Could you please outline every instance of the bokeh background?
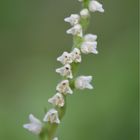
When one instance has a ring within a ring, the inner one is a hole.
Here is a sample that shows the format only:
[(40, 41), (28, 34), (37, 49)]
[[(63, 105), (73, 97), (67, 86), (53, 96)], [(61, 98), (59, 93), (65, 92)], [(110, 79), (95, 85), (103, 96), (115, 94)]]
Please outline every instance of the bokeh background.
[[(42, 119), (44, 115), (44, 107), (50, 108), (50, 106), (47, 102), (48, 98), (55, 94), (55, 87), (61, 77), (55, 73), (55, 69), (61, 65), (55, 59), (64, 51), (68, 51), (71, 49), (72, 41), (72, 36), (65, 34), (66, 30), (71, 26), (63, 21), (64, 17), (68, 16), (72, 13), (77, 13), (81, 8), (80, 3), (76, 0), (1, 0), (0, 3), (0, 140), (38, 140), (38, 138), (22, 128), (22, 125), (28, 121), (28, 114), (32, 113), (39, 118)], [(94, 77), (93, 83), (95, 88), (93, 91), (88, 90), (82, 91), (76, 91), (74, 95), (68, 97), (68, 103), (67, 112), (57, 132), (58, 136), (63, 140), (138, 140), (138, 0), (100, 0), (103, 4), (106, 12), (103, 14), (98, 13), (92, 14), (92, 20), (88, 32), (93, 33), (98, 35), (98, 45), (99, 55), (85, 55), (83, 61), (79, 68), (79, 74), (89, 75), (93, 75)]]

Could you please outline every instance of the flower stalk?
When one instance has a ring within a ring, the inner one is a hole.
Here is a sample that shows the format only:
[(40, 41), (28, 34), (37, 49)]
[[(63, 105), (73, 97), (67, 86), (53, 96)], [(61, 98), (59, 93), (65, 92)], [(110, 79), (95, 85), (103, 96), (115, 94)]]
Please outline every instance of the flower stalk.
[(84, 90), (85, 89), (93, 89), (93, 87), (91, 83), (92, 79), (92, 76), (87, 76), (83, 75), (77, 77), (77, 73), (79, 64), (82, 62), (82, 52), (83, 54), (87, 54), (91, 53), (94, 54), (98, 54), (97, 47), (97, 36), (92, 34), (86, 34), (86, 31), (88, 27), (89, 23), (90, 16), (90, 12), (104, 12), (104, 10), (101, 4), (95, 0), (77, 0), (82, 3), (82, 9), (79, 14), (71, 14), (71, 16), (64, 19), (64, 21), (69, 23), (72, 27), (65, 32), (69, 34), (73, 35), (73, 43), (72, 47), (71, 52), (63, 52), (62, 55), (57, 58), (57, 62), (58, 60), (63, 66), (59, 68), (56, 69), (56, 72), (61, 76), (63, 80), (56, 86), (56, 94), (47, 101), (52, 104), (53, 108), (46, 112), (44, 117), (43, 122), (36, 118), (31, 114), (29, 117), (30, 123), (24, 125), (23, 127), (33, 133), (39, 136), (40, 140), (58, 140), (58, 137), (55, 137), (56, 131), (64, 116), (66, 112), (67, 105), (66, 100), (67, 96), (73, 94), (74, 89)]

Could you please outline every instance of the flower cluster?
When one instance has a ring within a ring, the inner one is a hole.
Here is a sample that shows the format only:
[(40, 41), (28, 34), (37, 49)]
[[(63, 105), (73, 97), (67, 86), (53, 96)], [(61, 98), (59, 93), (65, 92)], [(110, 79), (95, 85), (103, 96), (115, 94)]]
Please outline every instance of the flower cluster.
[[(65, 107), (65, 99), (67, 95), (69, 95), (73, 94), (73, 90), (74, 88), (82, 90), (87, 89), (93, 89), (93, 88), (92, 84), (91, 86), (92, 76), (87, 75), (89, 76), (82, 75), (74, 78), (74, 74), (73, 65), (77, 64), (82, 62), (82, 54), (90, 54), (88, 53), (98, 54), (97, 47), (97, 35), (91, 34), (84, 34), (84, 30), (83, 21), (87, 21), (88, 20), (90, 16), (90, 12), (94, 12), (96, 11), (100, 12), (104, 12), (104, 10), (101, 4), (95, 0), (88, 0), (88, 5), (81, 10), (79, 14), (72, 14), (68, 17), (65, 18), (64, 21), (70, 23), (71, 27), (71, 28), (66, 31), (67, 34), (72, 34), (74, 38), (78, 38), (77, 44), (72, 48), (71, 52), (63, 52), (57, 59), (62, 65), (62, 67), (56, 69), (56, 73), (61, 74), (59, 75), (63, 77), (63, 80), (58, 83), (56, 87), (56, 94), (49, 99), (48, 100), (49, 103), (53, 105), (53, 108), (51, 109), (46, 113), (42, 122), (31, 114), (29, 117), (30, 123), (24, 125), (23, 127), (27, 129), (31, 132), (38, 135), (42, 132), (44, 127), (44, 122), (46, 126), (47, 123), (52, 124), (60, 124), (60, 115), (59, 110)], [(84, 0), (77, 0), (84, 3), (86, 1)], [(58, 140), (58, 138), (56, 137), (52, 139), (54, 140)]]

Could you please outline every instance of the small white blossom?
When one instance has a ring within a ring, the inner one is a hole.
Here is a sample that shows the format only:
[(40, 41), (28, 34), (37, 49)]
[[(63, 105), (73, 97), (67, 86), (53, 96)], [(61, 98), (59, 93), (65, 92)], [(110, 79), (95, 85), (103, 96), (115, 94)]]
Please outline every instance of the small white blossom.
[(56, 93), (53, 97), (48, 100), (49, 103), (51, 103), (56, 106), (63, 107), (64, 105), (64, 99), (62, 94), (60, 93)]
[(79, 0), (77, 1), (82, 2), (84, 0)]
[(26, 124), (23, 125), (24, 128), (37, 135), (40, 134), (40, 133), (42, 129), (42, 124), (40, 120), (35, 117), (31, 114), (29, 116), (30, 123)]
[(50, 109), (46, 114), (43, 120), (45, 122), (55, 123), (59, 124), (60, 122), (59, 118), (58, 117), (58, 111), (54, 109)]
[(99, 11), (100, 12), (104, 12), (104, 10), (102, 4), (101, 4), (95, 0), (91, 0), (89, 3), (89, 10), (92, 12)]
[(82, 9), (80, 12), (80, 14), (82, 18), (86, 18), (89, 17), (89, 13), (88, 9), (84, 8), (86, 9)]
[(88, 54), (91, 53), (98, 54), (98, 51), (96, 50), (97, 48), (97, 42), (83, 42), (81, 46), (81, 49), (82, 53)]
[(96, 41), (97, 37), (97, 35), (91, 34), (86, 34), (84, 37), (84, 41), (88, 42), (92, 42)]
[(82, 61), (81, 57), (81, 53), (79, 49), (78, 48), (74, 48), (72, 52), (71, 51), (72, 58), (74, 62), (79, 63)]
[(67, 35), (68, 34), (76, 35), (82, 37), (83, 33), (82, 32), (82, 26), (79, 24), (74, 25), (72, 28), (71, 28), (66, 31)]
[(72, 58), (70, 53), (66, 52), (64, 52), (61, 56), (57, 58), (57, 61), (60, 61), (63, 65), (72, 63)]
[(71, 14), (71, 16), (69, 17), (67, 17), (63, 20), (66, 22), (68, 22), (73, 26), (79, 23), (80, 17), (78, 14)]
[(60, 68), (56, 69), (56, 72), (60, 74), (62, 76), (72, 79), (73, 77), (71, 67), (71, 65), (67, 64), (66, 65)]
[(81, 89), (82, 90), (86, 88), (89, 89), (93, 89), (93, 87), (90, 83), (92, 80), (92, 76), (81, 76), (77, 78), (76, 78), (75, 82), (75, 86), (77, 89)]
[(62, 81), (57, 85), (56, 89), (59, 93), (68, 94), (72, 94), (73, 92), (70, 87), (69, 85), (69, 81), (68, 80), (64, 80)]
[(58, 137), (56, 137), (52, 140), (58, 140)]

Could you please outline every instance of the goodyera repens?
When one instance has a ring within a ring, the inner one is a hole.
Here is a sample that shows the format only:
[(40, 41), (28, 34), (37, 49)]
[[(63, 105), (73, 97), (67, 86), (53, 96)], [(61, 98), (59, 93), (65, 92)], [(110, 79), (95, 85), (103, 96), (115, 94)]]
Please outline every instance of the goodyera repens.
[(39, 136), (40, 140), (58, 140), (58, 137), (55, 136), (55, 133), (58, 126), (61, 122), (61, 120), (65, 112), (66, 108), (66, 96), (71, 95), (75, 92), (72, 90), (77, 89), (81, 90), (88, 89), (93, 89), (91, 82), (93, 78), (89, 75), (83, 75), (75, 77), (75, 68), (77, 68), (79, 63), (81, 63), (83, 58), (82, 59), (82, 54), (98, 54), (97, 45), (97, 35), (89, 33), (85, 34), (86, 29), (87, 29), (90, 17), (92, 12), (99, 12), (103, 13), (104, 11), (102, 4), (101, 4), (95, 0), (78, 0), (82, 5), (82, 10), (78, 13), (80, 14), (72, 14), (68, 17), (64, 18), (64, 21), (70, 24), (71, 28), (66, 31), (67, 34), (71, 34), (73, 37), (73, 46), (71, 51), (70, 52), (64, 51), (57, 59), (57, 61), (61, 63), (63, 67), (57, 68), (56, 69), (56, 73), (63, 77), (63, 80), (58, 83), (56, 87), (56, 94), (51, 97), (48, 101), (49, 103), (53, 105), (53, 107), (46, 112), (44, 116), (43, 121), (41, 121), (33, 115), (31, 113), (29, 116), (29, 123), (23, 125), (24, 128), (35, 134)]

